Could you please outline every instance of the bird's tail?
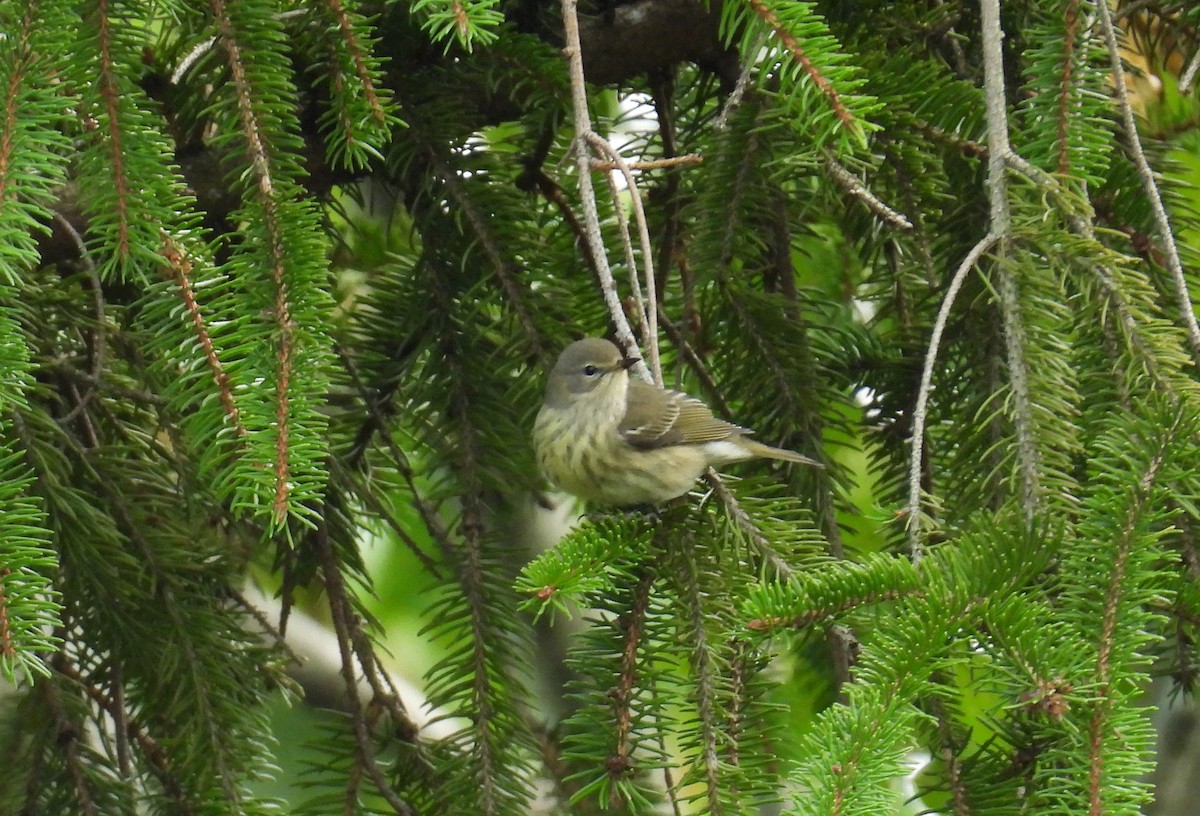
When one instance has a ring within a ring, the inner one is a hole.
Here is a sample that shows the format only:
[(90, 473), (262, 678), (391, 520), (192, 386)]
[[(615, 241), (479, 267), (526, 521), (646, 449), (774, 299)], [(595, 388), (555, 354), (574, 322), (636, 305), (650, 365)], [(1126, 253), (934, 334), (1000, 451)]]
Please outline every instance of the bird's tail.
[(824, 468), (823, 464), (813, 459), (790, 450), (770, 446), (741, 436), (738, 440), (738, 444), (748, 452), (754, 456), (808, 465), (817, 468)]

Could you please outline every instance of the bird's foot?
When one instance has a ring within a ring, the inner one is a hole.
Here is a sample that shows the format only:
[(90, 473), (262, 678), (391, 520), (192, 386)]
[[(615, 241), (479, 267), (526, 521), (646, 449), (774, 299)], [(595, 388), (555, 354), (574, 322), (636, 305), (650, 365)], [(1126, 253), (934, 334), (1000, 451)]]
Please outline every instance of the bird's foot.
[(647, 521), (656, 525), (661, 522), (662, 518), (659, 507), (649, 504), (642, 504), (619, 508), (589, 512), (585, 517), (589, 522), (596, 523), (606, 521), (616, 522), (631, 521)]
[(643, 521), (655, 526), (663, 524), (689, 502), (686, 494), (658, 505), (647, 503), (589, 513), (584, 517), (594, 523), (600, 521)]

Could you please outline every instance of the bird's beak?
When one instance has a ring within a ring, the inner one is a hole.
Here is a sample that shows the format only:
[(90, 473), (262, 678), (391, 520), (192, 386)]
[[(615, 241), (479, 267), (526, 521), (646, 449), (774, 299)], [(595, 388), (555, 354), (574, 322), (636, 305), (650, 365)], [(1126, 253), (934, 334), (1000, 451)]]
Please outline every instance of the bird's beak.
[(640, 358), (623, 358), (620, 364), (619, 363), (621, 369), (628, 370), (631, 368), (639, 362), (640, 362)]

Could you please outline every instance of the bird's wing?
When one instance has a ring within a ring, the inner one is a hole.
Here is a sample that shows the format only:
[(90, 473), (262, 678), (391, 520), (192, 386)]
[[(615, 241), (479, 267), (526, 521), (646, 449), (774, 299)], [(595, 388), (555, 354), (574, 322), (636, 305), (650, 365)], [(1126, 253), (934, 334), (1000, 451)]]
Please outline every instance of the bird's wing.
[(626, 441), (638, 448), (655, 448), (684, 444), (698, 444), (725, 439), (735, 433), (746, 433), (745, 429), (714, 417), (710, 409), (701, 401), (681, 392), (662, 389), (639, 380), (631, 380), (627, 412), (617, 429)]

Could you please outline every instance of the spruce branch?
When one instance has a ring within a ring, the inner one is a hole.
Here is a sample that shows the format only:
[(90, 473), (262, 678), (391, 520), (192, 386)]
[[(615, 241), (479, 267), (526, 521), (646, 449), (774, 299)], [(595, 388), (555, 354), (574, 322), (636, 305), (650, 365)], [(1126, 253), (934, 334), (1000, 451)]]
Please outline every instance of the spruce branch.
[[(416, 811), (396, 793), (384, 775), (377, 762), (367, 721), (359, 695), (355, 669), (355, 657), (353, 643), (354, 616), (340, 566), (335, 557), (327, 529), (322, 522), (314, 533), (317, 545), (331, 617), (337, 638), (341, 664), (340, 670), (345, 686), (347, 705), (350, 711), (357, 750), (355, 768), (366, 773), (370, 777), (378, 792), (399, 816), (415, 816)], [(351, 807), (353, 800), (347, 800), (346, 805)], [(348, 788), (348, 795), (354, 791)]]
[(638, 659), (639, 649), (644, 647), (642, 640), (645, 632), (646, 618), (655, 577), (654, 573), (643, 565), (634, 588), (632, 605), (623, 619), (624, 634), (616, 686), (613, 692), (613, 703), (615, 724), (614, 747), (605, 764), (606, 771), (614, 783), (610, 788), (609, 807), (620, 806), (620, 782), (634, 770), (632, 755), (633, 745), (631, 739), (634, 718), (633, 709), (634, 697), (638, 680)]
[(1068, 135), (1070, 121), (1075, 67), (1074, 63), (1080, 6), (1080, 0), (1067, 0), (1066, 7), (1063, 13), (1066, 31), (1063, 40), (1063, 52), (1060, 75), (1060, 87), (1058, 97), (1057, 148), (1058, 157), (1057, 172), (1064, 175), (1070, 172), (1070, 145)]
[(972, 812), (968, 798), (968, 792), (965, 784), (963, 764), (959, 756), (961, 749), (953, 735), (951, 721), (944, 704), (937, 696), (930, 696), (929, 702), (937, 722), (937, 731), (941, 758), (947, 778), (946, 782), (950, 791), (954, 816), (971, 816)]
[(226, 55), (237, 99), (237, 108), (245, 144), (246, 157), (258, 182), (254, 186), (268, 241), (267, 250), (271, 264), (270, 273), (275, 283), (274, 316), (277, 328), (276, 350), (278, 366), (276, 388), (276, 446), (274, 466), (275, 490), (273, 510), (275, 523), (280, 524), (288, 512), (290, 485), (289, 439), (290, 427), (290, 394), (295, 330), (286, 280), (288, 260), (285, 254), (283, 232), (273, 169), (265, 135), (255, 108), (255, 93), (248, 78), (244, 57), (233, 21), (229, 15), (224, 0), (211, 0), (211, 6)]
[(347, 458), (348, 467), (357, 469), (365, 455), (371, 436), (378, 433), (385, 449), (390, 453), (392, 463), (403, 480), (413, 503), (426, 529), (437, 544), (443, 557), (449, 557), (453, 550), (450, 533), (431, 505), (423, 497), (416, 482), (416, 475), (408, 456), (396, 442), (390, 430), (390, 426), (381, 409), (379, 400), (368, 391), (360, 376), (356, 364), (339, 345), (335, 350), (368, 414), (363, 426), (356, 437), (354, 446)]
[[(451, 386), (446, 416), (458, 434), (454, 463), (460, 507), (454, 556), (455, 578), (465, 609), (463, 630), (454, 632), (468, 644), (452, 653), (467, 678), (448, 687), (445, 695), (461, 703), (459, 713), (469, 712), (470, 722), (465, 733), (474, 764), (471, 777), (478, 786), (477, 808), (484, 816), (506, 813), (526, 796), (520, 764), (513, 755), (520, 745), (519, 719), (512, 714), (521, 704), (517, 694), (509, 689), (505, 680), (516, 684), (516, 679), (507, 677), (509, 652), (495, 645), (500, 635), (520, 639), (507, 620), (497, 621), (496, 597), (493, 589), (493, 560), (488, 549), (487, 510), (482, 479), (484, 456), (481, 430), (473, 416), (466, 354), (456, 333), (439, 338), (438, 349)], [(433, 299), (443, 315), (453, 315), (451, 299), (443, 279), (435, 276), (431, 281)], [(448, 682), (453, 678), (444, 667), (430, 670)], [(506, 608), (500, 615), (512, 615)]]
[(54, 214), (55, 221), (70, 237), (75, 244), (79, 253), (79, 258), (87, 275), (92, 292), (95, 311), (95, 327), (90, 331), (89, 358), (90, 381), (86, 392), (75, 408), (59, 421), (66, 423), (71, 420), (77, 412), (82, 411), (95, 395), (97, 386), (102, 374), (106, 347), (106, 332), (105, 305), (100, 279), (96, 265), (82, 237), (69, 220), (56, 210)]
[(708, 400), (721, 416), (731, 416), (732, 412), (723, 391), (718, 385), (711, 372), (698, 352), (687, 339), (680, 328), (673, 321), (660, 304), (659, 316), (660, 324), (673, 345), (696, 376)]
[(851, 131), (857, 124), (857, 120), (843, 102), (837, 90), (829, 80), (817, 67), (806, 53), (795, 36), (764, 0), (746, 0), (751, 8), (773, 31), (783, 46), (801, 66), (816, 87), (825, 96), (836, 116), (844, 128)]
[(719, 816), (724, 812), (722, 796), (720, 736), (717, 729), (719, 714), (717, 703), (718, 670), (714, 663), (706, 627), (708, 617), (703, 600), (705, 595), (700, 586), (696, 550), (690, 546), (679, 547), (677, 555), (684, 568), (681, 585), (683, 603), (685, 607), (691, 643), (690, 659), (696, 690), (695, 705), (700, 727), (699, 739), (707, 806), (706, 812)]
[[(370, 44), (363, 42), (357, 29), (360, 22), (350, 8), (340, 0), (324, 0), (323, 4), (335, 22), (342, 47), (348, 56), (353, 69), (353, 76), (361, 93), (371, 120), (376, 128), (384, 132), (385, 139), (388, 117), (384, 102), (377, 88), (377, 69), (371, 63)], [(352, 120), (351, 106), (343, 100), (337, 115), (342, 125), (342, 136), (346, 143), (350, 157), (354, 157), (362, 147), (357, 136), (358, 124)], [(342, 91), (334, 96), (346, 96), (346, 79), (341, 71), (331, 71), (331, 82)], [(331, 67), (337, 64), (331, 60)]]
[(725, 512), (767, 565), (782, 579), (790, 577), (795, 571), (779, 553), (751, 516), (744, 508), (716, 471), (711, 468), (704, 474), (704, 478), (722, 504)]
[[(350, 169), (365, 168), (369, 160), (380, 156), (379, 151), (391, 136), (389, 129), (392, 119), (388, 112), (390, 97), (379, 88), (379, 63), (372, 53), (372, 42), (360, 14), (356, 13), (353, 0), (324, 0), (320, 6), (325, 12), (325, 19), (320, 19), (318, 25), (323, 29), (330, 21), (338, 36), (329, 39), (329, 78), (331, 110), (325, 119), (333, 118), (338, 124), (330, 140), (331, 161), (336, 161), (336, 151), (341, 151), (342, 162)], [(318, 7), (313, 7), (315, 18)]]
[(248, 431), (242, 423), (240, 413), (233, 395), (232, 384), (219, 355), (193, 287), (194, 267), (184, 248), (169, 235), (164, 235), (161, 255), (166, 262), (166, 266), (178, 287), (179, 293), (210, 372), (216, 385), (218, 397), (231, 426), (239, 437), (245, 437)]
[(1160, 246), (1166, 257), (1166, 265), (1173, 281), (1180, 316), (1187, 332), (1194, 362), (1200, 365), (1200, 328), (1191, 299), (1175, 236), (1156, 181), (1142, 146), (1129, 96), (1119, 42), (1111, 12), (1106, 3), (1097, 3), (1096, 8), (1107, 45), (1117, 104), (1126, 138), (1126, 148), (1135, 166), (1157, 227)]
[(740, 107), (750, 87), (758, 61), (759, 54), (769, 35), (763, 31), (746, 51), (746, 55), (733, 89), (725, 101), (713, 126), (714, 132), (721, 133), (727, 130), (733, 113)]
[(235, 805), (243, 799), (235, 783), (236, 774), (227, 761), (228, 746), (223, 743), (231, 736), (224, 732), (221, 719), (214, 710), (215, 699), (218, 693), (213, 689), (207, 669), (197, 652), (193, 640), (189, 635), (182, 608), (176, 597), (172, 582), (160, 564), (157, 554), (146, 538), (122, 496), (105, 480), (90, 462), (87, 452), (69, 437), (64, 437), (111, 506), (118, 528), (127, 539), (136, 546), (148, 569), (154, 577), (159, 601), (180, 638), (180, 649), (187, 674), (195, 689), (197, 713), (202, 722), (206, 745), (226, 801)]
[[(441, 574), (437, 564), (430, 555), (419, 546), (405, 527), (370, 486), (357, 476), (348, 472), (336, 458), (331, 458), (330, 463), (332, 475), (345, 481), (354, 494), (359, 497), (369, 511), (378, 516), (397, 538), (434, 578), (441, 579)], [(420, 497), (415, 497), (415, 501), (420, 501)]]
[(185, 795), (183, 786), (179, 779), (166, 750), (147, 730), (138, 719), (127, 711), (122, 701), (109, 695), (81, 673), (65, 654), (59, 653), (52, 661), (54, 671), (78, 685), (85, 695), (111, 718), (116, 728), (123, 728), (125, 735), (136, 743), (143, 759), (147, 762), (150, 770), (183, 816), (188, 816), (195, 812)]
[(482, 213), (464, 187), (455, 171), (446, 164), (430, 145), (427, 149), (427, 153), (439, 178), (445, 186), (451, 197), (462, 210), (493, 268), (509, 303), (520, 324), (530, 349), (543, 361), (547, 361), (548, 354), (526, 300), (526, 294), (517, 282), (512, 263), (507, 259)]
[(907, 597), (919, 597), (924, 593), (920, 590), (911, 588), (896, 588), (870, 592), (860, 595), (848, 595), (838, 599), (836, 604), (828, 605), (809, 605), (802, 614), (787, 616), (774, 616), (753, 618), (746, 622), (746, 626), (749, 630), (757, 632), (768, 632), (784, 628), (803, 629), (813, 625), (847, 613), (864, 606), (894, 601)]
[(119, 108), (120, 88), (116, 79), (118, 69), (113, 57), (108, 4), (107, 0), (99, 0), (95, 12), (98, 31), (100, 74), (100, 94), (107, 111), (108, 141), (111, 151), (109, 166), (112, 172), (115, 197), (117, 228), (116, 256), (119, 263), (127, 262), (131, 253), (130, 241), (129, 212), (130, 184), (126, 170), (122, 142), (121, 118)]
[(1146, 506), (1152, 498), (1152, 489), (1166, 460), (1166, 446), (1180, 430), (1176, 419), (1176, 427), (1164, 430), (1164, 439), (1160, 447), (1151, 457), (1132, 492), (1124, 521), (1117, 535), (1115, 557), (1104, 594), (1100, 624), (1095, 677), (1098, 687), (1098, 694), (1088, 726), (1089, 771), (1088, 780), (1088, 816), (1100, 816), (1107, 811), (1103, 790), (1105, 764), (1104, 735), (1114, 702), (1111, 696), (1113, 675), (1112, 655), (1118, 622), (1118, 608), (1127, 589), (1127, 566), (1131, 553), (1140, 543), (1137, 529)]
[[(74, 803), (85, 816), (100, 816), (101, 812), (95, 800), (80, 752), (80, 743), (84, 729), (82, 724), (75, 721), (67, 712), (58, 690), (52, 681), (45, 681), (40, 684), (40, 691), (50, 712), (54, 719), (57, 732), (56, 744), (62, 752), (69, 776), (72, 782), (74, 791)], [(30, 807), (27, 812), (34, 812)]]

